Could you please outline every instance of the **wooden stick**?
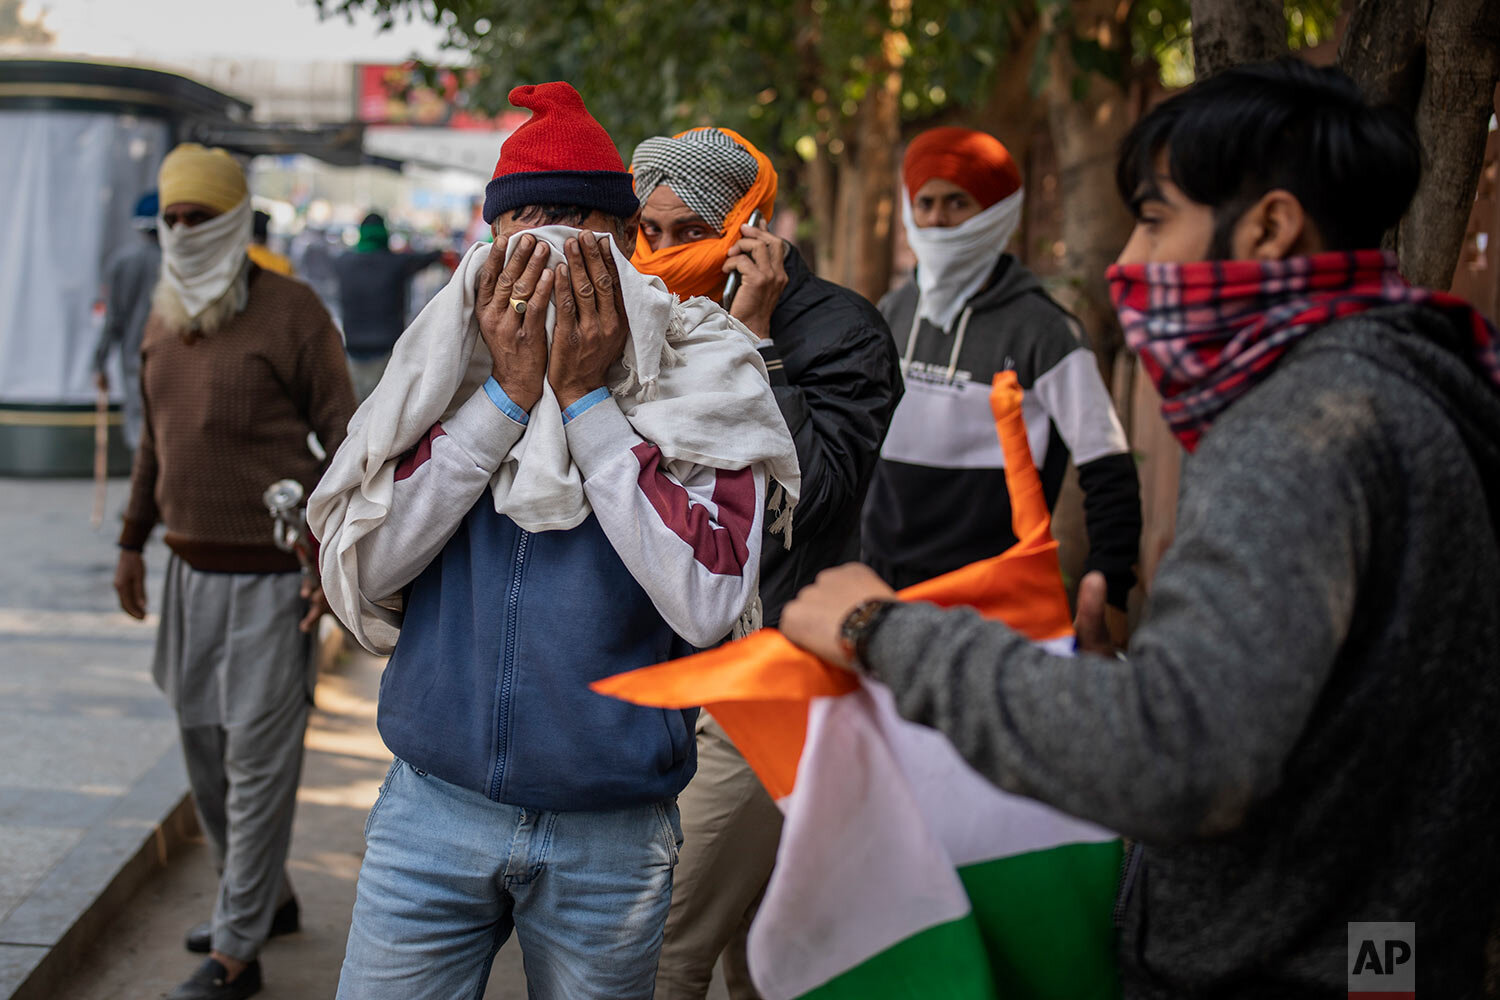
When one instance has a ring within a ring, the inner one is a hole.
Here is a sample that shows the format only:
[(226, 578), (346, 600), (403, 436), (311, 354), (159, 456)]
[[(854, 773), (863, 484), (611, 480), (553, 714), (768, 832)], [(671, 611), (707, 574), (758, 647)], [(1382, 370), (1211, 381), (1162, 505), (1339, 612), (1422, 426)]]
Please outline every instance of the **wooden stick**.
[(96, 395), (94, 449), (94, 482), (95, 486), (91, 524), (96, 530), (102, 525), (107, 497), (108, 453), (109, 427), (108, 423), (109, 395), (107, 388), (99, 386)]

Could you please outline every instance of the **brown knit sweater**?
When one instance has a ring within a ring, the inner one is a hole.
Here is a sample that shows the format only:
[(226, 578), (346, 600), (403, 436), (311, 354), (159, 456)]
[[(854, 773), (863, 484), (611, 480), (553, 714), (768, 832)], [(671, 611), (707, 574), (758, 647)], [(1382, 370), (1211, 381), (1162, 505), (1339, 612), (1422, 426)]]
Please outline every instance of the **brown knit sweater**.
[(192, 567), (201, 571), (252, 573), (296, 570), (297, 559), (272, 544), (272, 523), (261, 496), (276, 479), (296, 478), (310, 494), (323, 469), (305, 440), (312, 430), (331, 456), (343, 440), (355, 403), (339, 332), (313, 291), (301, 282), (252, 267), (247, 308), (212, 334), (187, 338), (166, 328), (154, 313), (148, 321), (143, 337), (141, 375), (145, 423), (133, 470), (132, 488), (119, 545), (139, 550), (158, 521), (166, 526), (166, 544)]

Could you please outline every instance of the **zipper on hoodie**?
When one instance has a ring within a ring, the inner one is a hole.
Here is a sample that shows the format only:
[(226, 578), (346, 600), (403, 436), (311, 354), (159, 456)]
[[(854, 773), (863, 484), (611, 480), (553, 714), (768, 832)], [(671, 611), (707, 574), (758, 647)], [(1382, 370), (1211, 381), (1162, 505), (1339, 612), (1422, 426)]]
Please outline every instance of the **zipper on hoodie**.
[(499, 801), (505, 766), (505, 751), (508, 739), (507, 724), (511, 698), (517, 631), (517, 621), (522, 577), (530, 533), (519, 528), (512, 564), (512, 577), (506, 600), (507, 619), (501, 666), (500, 694), (498, 701), (496, 725), (496, 763), (490, 794), (492, 800)]

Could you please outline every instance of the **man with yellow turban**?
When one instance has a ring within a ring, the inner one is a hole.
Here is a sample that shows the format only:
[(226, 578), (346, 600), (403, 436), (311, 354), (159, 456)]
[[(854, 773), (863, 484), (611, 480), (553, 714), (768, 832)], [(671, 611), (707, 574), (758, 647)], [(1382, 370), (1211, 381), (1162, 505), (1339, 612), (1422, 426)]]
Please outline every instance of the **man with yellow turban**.
[(153, 674), (177, 714), (189, 781), (221, 875), (212, 921), (188, 932), (187, 948), (210, 956), (169, 1000), (232, 1000), (257, 993), (262, 979), (257, 954), (268, 936), (298, 929), (298, 905), (284, 872), (315, 666), (311, 633), (326, 605), (312, 583), (303, 581), (297, 556), (276, 548), (262, 495), (270, 484), (290, 477), (310, 492), (324, 465), (308, 444), (311, 433), (330, 451), (342, 441), (354, 402), (338, 331), (310, 287), (256, 266), (247, 255), (253, 220), (244, 171), (226, 151), (185, 143), (165, 157), (159, 175), (161, 272), (141, 345), (141, 381), (145, 417), (122, 534), (115, 584), (123, 610), (139, 619), (147, 614), (143, 545), (160, 522), (169, 548)]
[[(894, 342), (878, 311), (858, 294), (815, 276), (796, 248), (748, 221), (756, 211), (769, 220), (773, 213), (778, 177), (767, 156), (729, 129), (705, 128), (643, 141), (632, 158), (636, 192), (642, 203), (640, 237), (632, 261), (638, 270), (661, 277), (670, 291), (684, 297), (701, 295), (719, 302), (757, 338), (779, 407), (795, 443), (804, 488), (795, 512), (795, 536), (767, 540), (761, 549), (760, 588), (766, 626), (776, 626), (783, 605), (822, 570), (843, 561), (853, 549), (860, 507), (883, 439), (902, 390)], [(705, 996), (715, 961), (724, 954), (727, 985), (734, 1000), (755, 995), (744, 962), (744, 934), (774, 862), (781, 826), (781, 813), (717, 723), (704, 714), (697, 721), (698, 774), (679, 797), (684, 838), (657, 977), (656, 1000)], [(724, 303), (726, 277), (737, 274), (740, 288)]]

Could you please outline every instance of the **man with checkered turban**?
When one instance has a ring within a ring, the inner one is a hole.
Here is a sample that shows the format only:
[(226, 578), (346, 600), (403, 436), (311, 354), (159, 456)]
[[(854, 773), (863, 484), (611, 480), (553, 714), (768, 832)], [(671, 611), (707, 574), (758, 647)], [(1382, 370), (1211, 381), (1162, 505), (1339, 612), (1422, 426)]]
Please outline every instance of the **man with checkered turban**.
[[(782, 606), (821, 571), (846, 559), (852, 550), (858, 515), (878, 452), (902, 389), (891, 332), (873, 306), (856, 293), (815, 276), (797, 249), (773, 234), (767, 225), (747, 225), (753, 213), (772, 217), (778, 178), (767, 156), (729, 129), (704, 128), (644, 141), (634, 153), (632, 170), (641, 207), (641, 234), (633, 260), (638, 270), (661, 278), (673, 293), (717, 300), (757, 338), (780, 409), (796, 445), (803, 485), (792, 537), (765, 540), (759, 569), (765, 625), (776, 626)], [(656, 1000), (705, 996), (714, 963), (722, 952), (731, 996), (754, 996), (744, 961), (744, 932), (773, 864), (781, 826), (780, 812), (716, 722), (704, 715), (697, 724), (698, 775), (679, 798), (684, 837), (657, 979)], [(728, 276), (738, 275), (739, 289), (724, 302)]]

